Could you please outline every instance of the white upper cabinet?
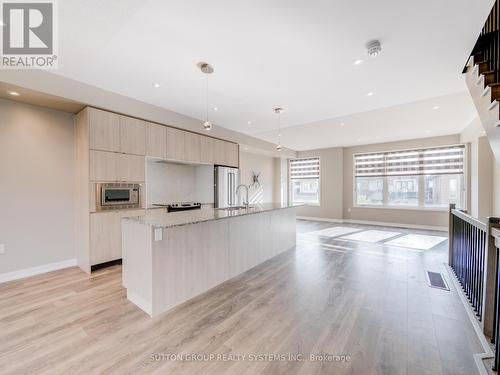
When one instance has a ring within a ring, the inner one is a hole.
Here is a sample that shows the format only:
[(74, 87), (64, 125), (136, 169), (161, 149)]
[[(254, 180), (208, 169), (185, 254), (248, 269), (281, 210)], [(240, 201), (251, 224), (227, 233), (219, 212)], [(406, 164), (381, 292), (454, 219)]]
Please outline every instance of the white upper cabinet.
[[(89, 145), (91, 150), (112, 152), (133, 155), (156, 157), (160, 158), (198, 163), (223, 165), (227, 166), (238, 167), (239, 163), (239, 148), (237, 144), (203, 135), (144, 121), (138, 119), (88, 107), (89, 115)], [(99, 170), (95, 170), (97, 180), (102, 180), (104, 172), (107, 178), (114, 176), (107, 172), (112, 168), (104, 167)], [(111, 157), (95, 154), (95, 160), (98, 165), (103, 158), (109, 166)], [(136, 162), (130, 170), (136, 170)], [(120, 170), (116, 169), (116, 174), (120, 175)], [(138, 174), (132, 173), (138, 178)]]
[(214, 164), (219, 165), (226, 165), (225, 160), (225, 141), (220, 140), (218, 139), (214, 139), (213, 143), (214, 145), (213, 149), (214, 157)]
[(97, 150), (119, 152), (120, 150), (120, 116), (113, 113), (92, 108), (88, 108), (89, 114), (89, 143), (90, 149)]
[(144, 121), (129, 117), (125, 116), (120, 116), (120, 152), (125, 153), (139, 155), (146, 155), (146, 124)]
[(147, 123), (146, 155), (149, 156), (162, 158), (166, 158), (167, 152), (167, 127), (165, 126), (151, 123)]
[(186, 160), (185, 149), (185, 133), (187, 132), (178, 129), (167, 127), (167, 158), (175, 160)]
[(214, 164), (227, 166), (234, 167), (239, 167), (239, 145), (234, 143), (216, 139), (214, 139)]
[(232, 167), (239, 167), (239, 145), (234, 143), (229, 142), (225, 142), (225, 165)]
[(214, 139), (210, 137), (205, 136), (201, 136), (200, 145), (200, 157), (202, 162), (208, 164), (214, 164)]
[(185, 151), (184, 160), (192, 162), (202, 162), (201, 155), (201, 135), (193, 133), (186, 132), (184, 136), (184, 142), (185, 146), (184, 149)]
[(128, 154), (117, 154), (117, 169), (118, 181), (129, 182), (141, 182), (145, 181), (145, 158), (144, 156)]

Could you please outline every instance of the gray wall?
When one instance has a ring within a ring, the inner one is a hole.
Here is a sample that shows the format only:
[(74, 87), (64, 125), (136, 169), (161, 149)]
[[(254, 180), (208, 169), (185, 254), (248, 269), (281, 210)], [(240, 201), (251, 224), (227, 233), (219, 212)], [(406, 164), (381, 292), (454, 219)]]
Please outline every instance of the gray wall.
[(469, 213), (474, 217), (486, 223), (487, 217), (492, 216), (493, 208), (493, 175), (494, 157), (488, 141), (487, 137), (483, 136), (473, 140), (470, 144), (470, 198)]
[(321, 201), (319, 206), (307, 206), (297, 209), (298, 216), (337, 220), (345, 219), (350, 220), (368, 221), (439, 227), (444, 227), (448, 226), (447, 212), (441, 211), (414, 210), (410, 209), (353, 208), (353, 153), (371, 152), (402, 149), (409, 148), (455, 144), (460, 142), (459, 135), (446, 136), (378, 144), (341, 148), (331, 148), (298, 152), (298, 157), (320, 156), (320, 176)]
[(74, 115), (16, 103), (0, 99), (0, 243), (6, 245), (6, 253), (0, 255), (0, 274), (75, 258), (74, 183)]
[(297, 209), (297, 215), (301, 216), (332, 219), (342, 219), (343, 211), (343, 204), (342, 200), (343, 192), (343, 153), (342, 148), (329, 148), (299, 152), (297, 157), (305, 157), (320, 156), (320, 206), (305, 206)]
[(468, 213), (472, 216), (484, 222), (486, 222), (488, 216), (495, 215), (496, 195), (500, 194), (498, 189), (499, 185), (495, 176), (497, 168), (493, 153), (488, 140), (484, 133), (480, 120), (477, 118), (472, 121), (467, 128), (463, 130), (460, 136), (461, 143), (469, 143), (469, 167), (468, 182), (470, 188), (468, 192), (469, 205), (468, 206)]
[[(256, 173), (260, 173), (259, 179), (261, 186), (254, 186), (249, 189), (249, 199), (250, 203), (256, 203), (273, 202), (275, 197), (276, 183), (275, 175), (280, 172), (276, 168), (276, 163), (274, 157), (263, 154), (254, 153), (250, 152), (240, 151), (240, 175), (241, 183), (247, 185), (247, 186), (252, 184), (252, 170)], [(242, 189), (241, 194), (244, 194)]]
[(448, 223), (448, 213), (446, 212), (411, 209), (362, 208), (353, 207), (353, 154), (357, 153), (404, 149), (410, 148), (439, 146), (444, 145), (457, 144), (461, 141), (459, 135), (446, 136), (412, 140), (369, 145), (344, 148), (343, 152), (344, 156), (344, 183), (343, 214), (345, 219), (405, 224), (443, 227), (447, 227)]

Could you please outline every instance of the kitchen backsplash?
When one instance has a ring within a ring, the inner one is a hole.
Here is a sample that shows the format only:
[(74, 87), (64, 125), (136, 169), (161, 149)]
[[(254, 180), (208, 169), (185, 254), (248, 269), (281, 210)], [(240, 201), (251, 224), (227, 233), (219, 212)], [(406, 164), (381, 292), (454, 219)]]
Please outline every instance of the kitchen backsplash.
[(188, 202), (189, 201), (200, 202), (205, 204), (214, 202), (213, 171), (213, 166), (206, 166), (202, 165), (198, 166), (169, 163), (160, 163), (150, 160), (147, 164), (146, 178), (147, 180), (147, 200), (148, 206), (154, 203)]

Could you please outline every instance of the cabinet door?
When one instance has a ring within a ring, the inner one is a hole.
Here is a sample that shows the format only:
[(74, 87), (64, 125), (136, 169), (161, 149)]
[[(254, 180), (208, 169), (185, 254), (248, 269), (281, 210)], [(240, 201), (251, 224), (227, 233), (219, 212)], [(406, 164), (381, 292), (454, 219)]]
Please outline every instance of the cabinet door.
[(132, 210), (105, 212), (90, 213), (90, 255), (91, 265), (95, 265), (123, 258), (122, 257), (121, 248), (121, 219), (126, 217), (141, 216), (145, 216), (145, 210), (136, 209)]
[(210, 137), (205, 136), (201, 136), (200, 145), (200, 161), (207, 164), (214, 164), (214, 139)]
[(118, 158), (119, 154), (111, 152), (100, 151), (90, 150), (90, 164), (89, 177), (91, 181), (107, 181), (109, 182), (118, 181)]
[(90, 261), (91, 265), (94, 265), (119, 259), (121, 258), (121, 218), (119, 212), (101, 212), (90, 214)]
[(148, 156), (163, 158), (166, 158), (166, 151), (167, 147), (166, 140), (166, 127), (161, 125), (149, 123), (147, 125), (146, 154)]
[(239, 167), (239, 146), (240, 145), (229, 142), (225, 142), (225, 157), (226, 165), (228, 166), (235, 167)]
[(120, 151), (120, 129), (119, 120), (120, 116), (116, 114), (92, 108), (89, 108), (89, 145), (90, 149), (116, 152)]
[(194, 133), (186, 132), (184, 136), (185, 160), (193, 162), (201, 162), (201, 135), (196, 134)]
[(167, 158), (175, 160), (185, 160), (185, 142), (184, 138), (186, 132), (173, 128), (167, 127)]
[(226, 165), (225, 154), (225, 141), (214, 139), (213, 144), (214, 142), (214, 164), (221, 165)]
[(145, 122), (140, 120), (124, 116), (120, 116), (120, 151), (124, 153), (139, 155), (145, 155), (146, 147), (146, 127)]
[(144, 156), (125, 154), (116, 154), (118, 157), (118, 181), (131, 182), (145, 182), (145, 158)]

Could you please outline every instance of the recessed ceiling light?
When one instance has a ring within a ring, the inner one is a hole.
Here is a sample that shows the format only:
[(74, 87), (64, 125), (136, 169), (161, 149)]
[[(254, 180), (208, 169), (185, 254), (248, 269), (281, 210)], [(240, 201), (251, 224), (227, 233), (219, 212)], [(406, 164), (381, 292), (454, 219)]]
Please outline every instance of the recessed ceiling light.
[(340, 124), (341, 127), (344, 127), (345, 125), (344, 121), (343, 123), (342, 121)]
[(159, 88), (160, 86), (160, 84), (159, 83), (155, 83), (152, 85), (156, 88)]
[(439, 107), (441, 106), (437, 105), (432, 108), (433, 110), (437, 110), (441, 108)]
[(5, 24), (1, 19), (0, 22), (0, 27), (5, 26)]
[(252, 121), (248, 121), (247, 124), (250, 125), (252, 124)]
[(19, 96), (21, 95), (17, 92), (13, 91), (8, 91), (8, 94), (12, 96)]
[(365, 95), (369, 96), (373, 96), (375, 94), (373, 92), (369, 92)]
[(218, 111), (218, 107), (213, 107), (213, 109), (212, 107), (213, 111)]
[(361, 59), (356, 59), (358, 60), (355, 60), (353, 64), (356, 65), (360, 65), (365, 61)]

